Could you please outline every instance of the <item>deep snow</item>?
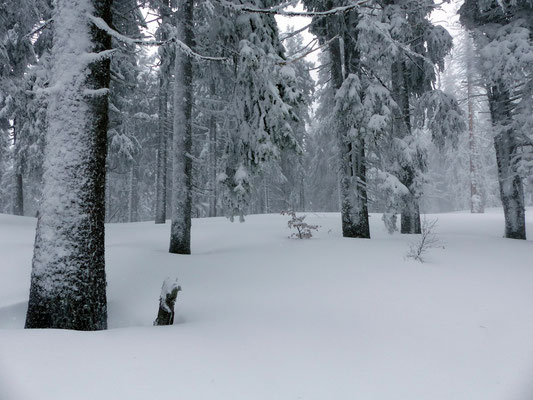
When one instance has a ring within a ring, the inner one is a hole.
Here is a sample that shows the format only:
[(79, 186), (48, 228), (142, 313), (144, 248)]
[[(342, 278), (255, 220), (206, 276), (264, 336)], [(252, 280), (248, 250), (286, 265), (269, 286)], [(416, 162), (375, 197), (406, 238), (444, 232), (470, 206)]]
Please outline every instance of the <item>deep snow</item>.
[[(110, 330), (92, 333), (54, 330), (22, 330), (28, 297), (35, 219), (0, 215), (0, 400), (92, 399), (273, 400), (293, 399), (524, 400), (533, 398), (533, 242), (502, 239), (503, 217), (498, 209), (483, 215), (456, 213), (439, 215), (438, 234), (446, 249), (432, 249), (425, 264), (404, 258), (413, 235), (388, 235), (378, 215), (371, 215), (372, 240), (342, 239), (339, 214), (309, 214), (308, 221), (322, 226), (313, 240), (288, 240), (287, 217), (272, 215), (249, 216), (244, 224), (232, 223), (223, 218), (193, 220), (192, 256), (168, 254), (169, 226), (150, 223), (114, 224), (107, 226), (107, 263)], [(162, 282), (167, 276), (179, 278), (183, 290), (178, 297), (175, 326), (153, 328)], [(533, 236), (533, 218), (528, 218), (528, 233)]]

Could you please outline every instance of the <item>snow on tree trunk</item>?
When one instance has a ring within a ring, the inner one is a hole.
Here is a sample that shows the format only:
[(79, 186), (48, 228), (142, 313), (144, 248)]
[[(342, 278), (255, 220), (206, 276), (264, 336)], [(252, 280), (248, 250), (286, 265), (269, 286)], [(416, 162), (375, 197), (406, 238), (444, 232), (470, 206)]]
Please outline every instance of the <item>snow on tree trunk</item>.
[[(217, 173), (217, 124), (216, 117), (213, 113), (209, 119), (209, 177), (208, 179), (211, 192), (209, 200), (209, 217), (217, 217), (217, 183), (216, 179)], [(216, 91), (216, 84), (214, 78), (210, 84), (210, 93), (213, 100), (215, 99)]]
[(159, 308), (157, 317), (154, 322), (154, 326), (172, 325), (174, 321), (174, 308), (178, 293), (182, 289), (179, 285), (177, 280), (172, 280), (168, 277), (163, 283), (160, 296), (159, 303)]
[(471, 42), (471, 38), (467, 36), (466, 39), (466, 63), (467, 97), (468, 124), (469, 138), (469, 158), (471, 191), (470, 195), (471, 213), (483, 213), (484, 211), (483, 199), (480, 188), (478, 166), (479, 162), (475, 136), (474, 121), (473, 90), (473, 76), (474, 72), (473, 59), (473, 47)]
[(106, 282), (104, 253), (105, 179), (108, 104), (107, 96), (110, 74), (109, 49), (112, 41), (105, 32), (89, 24), (88, 15), (99, 17), (111, 25), (111, 0), (57, 0), (54, 12), (54, 43), (52, 51), (53, 69), (49, 88), (48, 123), (44, 161), (43, 190), (37, 227), (32, 268), (30, 295), (25, 328), (57, 328), (83, 330), (98, 330), (107, 328)]
[[(400, 232), (406, 234), (421, 234), (421, 224), (418, 200), (418, 195), (415, 184), (415, 173), (412, 156), (402, 154), (401, 171), (398, 172), (398, 177), (401, 183), (408, 189), (408, 193), (403, 196), (401, 212), (401, 225)], [(398, 108), (399, 114), (393, 121), (393, 133), (395, 137), (406, 142), (412, 134), (411, 117), (409, 98), (409, 90), (407, 73), (404, 62), (400, 60), (394, 62), (391, 69), (392, 87), (392, 96), (397, 104)], [(403, 153), (408, 150), (402, 149)]]
[[(173, 165), (173, 190), (171, 234), (169, 252), (179, 254), (191, 254), (190, 244), (192, 200), (192, 161), (191, 157), (192, 145), (192, 84), (193, 74), (191, 57), (176, 48), (175, 69), (174, 100)], [(178, 37), (188, 46), (192, 48), (194, 39), (191, 21), (193, 20), (193, 0), (185, 0), (180, 8), (177, 25)]]
[[(366, 168), (365, 145), (363, 138), (353, 138), (350, 134), (351, 126), (347, 125), (341, 116), (336, 124), (337, 130), (337, 138), (339, 173), (339, 185), (341, 201), (341, 212), (343, 236), (354, 238), (370, 238), (368, 215), (366, 181)], [(339, 91), (345, 80), (345, 75), (353, 70), (357, 73), (353, 64), (356, 57), (352, 57), (350, 46), (343, 46), (344, 42), (340, 40), (335, 40), (329, 45), (332, 64), (331, 69), (333, 86)]]
[(516, 142), (516, 138), (510, 126), (510, 112), (512, 105), (509, 97), (509, 93), (500, 86), (496, 85), (491, 87), (488, 95), (491, 115), (493, 124), (496, 129), (494, 140), (496, 155), (500, 193), (505, 219), (505, 237), (515, 239), (526, 239), (524, 196), (522, 180), (519, 174), (517, 166), (517, 156), (518, 147)]
[(167, 133), (168, 129), (168, 122), (167, 103), (168, 99), (166, 83), (162, 76), (159, 80), (159, 91), (158, 130), (158, 141), (157, 156), (156, 179), (156, 203), (155, 224), (164, 224), (166, 220), (166, 199), (167, 195), (166, 191), (167, 183), (167, 151), (168, 137)]

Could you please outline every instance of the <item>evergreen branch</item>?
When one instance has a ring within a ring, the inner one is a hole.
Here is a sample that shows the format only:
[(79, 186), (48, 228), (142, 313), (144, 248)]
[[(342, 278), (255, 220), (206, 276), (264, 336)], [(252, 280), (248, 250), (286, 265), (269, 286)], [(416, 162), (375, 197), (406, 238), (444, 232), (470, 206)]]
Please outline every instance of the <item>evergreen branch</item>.
[(335, 40), (339, 38), (338, 34), (323, 44), (315, 48), (308, 51), (302, 55), (293, 59), (289, 59), (281, 62), (278, 64), (282, 65), (285, 65), (296, 62), (304, 58), (308, 55), (327, 46), (333, 42)]
[(30, 32), (25, 35), (24, 34), (24, 38), (28, 38), (34, 35), (44, 29), (53, 22), (53, 18), (50, 18), (50, 19), (46, 21), (42, 24), (34, 29)]
[(215, 61), (225, 61), (229, 58), (221, 57), (215, 57), (205, 56), (197, 53), (184, 43), (176, 38), (172, 38), (164, 41), (146, 41), (139, 39), (134, 39), (121, 34), (112, 28), (101, 18), (88, 14), (87, 16), (92, 23), (98, 28), (104, 31), (114, 38), (124, 43), (131, 45), (154, 46), (159, 46), (170, 43), (175, 43), (180, 50), (189, 56), (200, 60)]
[(349, 12), (350, 11), (370, 1), (371, 0), (359, 0), (352, 4), (346, 6), (336, 7), (326, 11), (286, 11), (276, 8), (269, 8), (265, 9), (252, 7), (244, 5), (240, 5), (234, 4), (226, 0), (220, 0), (220, 4), (237, 11), (252, 13), (287, 16), (288, 17), (309, 17), (326, 16)]

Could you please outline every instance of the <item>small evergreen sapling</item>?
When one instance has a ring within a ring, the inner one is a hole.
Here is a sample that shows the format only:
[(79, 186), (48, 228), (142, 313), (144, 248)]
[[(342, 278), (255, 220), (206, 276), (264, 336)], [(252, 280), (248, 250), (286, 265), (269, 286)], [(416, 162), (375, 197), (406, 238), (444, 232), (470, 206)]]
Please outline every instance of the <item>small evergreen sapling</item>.
[(306, 214), (298, 217), (294, 211), (282, 211), (281, 214), (283, 215), (287, 215), (291, 217), (287, 224), (290, 229), (295, 229), (296, 231), (291, 234), (288, 238), (306, 239), (310, 239), (312, 236), (312, 231), (314, 230), (318, 231), (320, 225), (311, 225), (305, 222)]

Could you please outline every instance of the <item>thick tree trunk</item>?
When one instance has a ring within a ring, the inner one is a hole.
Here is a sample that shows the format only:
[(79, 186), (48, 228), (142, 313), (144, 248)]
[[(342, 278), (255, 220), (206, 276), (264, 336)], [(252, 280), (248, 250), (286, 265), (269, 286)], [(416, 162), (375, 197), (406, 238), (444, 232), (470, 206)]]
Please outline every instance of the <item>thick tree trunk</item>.
[[(170, 253), (183, 254), (191, 254), (190, 238), (191, 234), (192, 188), (192, 161), (191, 157), (192, 145), (192, 102), (193, 98), (192, 89), (193, 74), (191, 57), (177, 48), (175, 63), (174, 107), (173, 186), (172, 219), (170, 245), (169, 249)], [(178, 37), (188, 46), (192, 49), (194, 40), (192, 23), (193, 19), (193, 0), (184, 0), (179, 11), (178, 26)]]
[(48, 109), (48, 126), (44, 159), (43, 192), (37, 227), (33, 260), (29, 303), (25, 328), (57, 328), (83, 330), (98, 330), (107, 328), (107, 313), (104, 247), (105, 187), (108, 111), (107, 89), (109, 85), (110, 67), (108, 56), (102, 53), (110, 48), (111, 40), (107, 33), (90, 24), (87, 15), (93, 15), (102, 19), (111, 25), (111, 0), (57, 0), (54, 12), (54, 44), (52, 52), (53, 67), (50, 87), (55, 89), (51, 94)]
[(518, 161), (516, 137), (511, 126), (511, 111), (512, 105), (509, 98), (509, 94), (503, 87), (503, 85), (497, 85), (489, 89), (488, 94), (492, 123), (496, 130), (494, 140), (496, 155), (501, 199), (504, 212), (505, 222), (505, 237), (515, 239), (526, 239), (524, 196), (522, 180), (518, 171)]
[[(337, 143), (339, 154), (339, 185), (341, 204), (342, 231), (344, 237), (361, 238), (370, 238), (370, 233), (368, 215), (366, 178), (366, 167), (365, 144), (362, 138), (355, 140), (349, 137), (350, 127), (343, 123), (337, 123)], [(344, 40), (335, 40), (329, 45), (331, 62), (331, 72), (333, 85), (338, 90), (342, 85), (348, 73), (358, 74), (358, 55), (355, 51), (354, 38), (348, 37)], [(336, 25), (333, 19), (328, 22), (328, 27), (333, 34)], [(344, 23), (349, 26), (347, 20), (350, 16), (344, 16)]]

